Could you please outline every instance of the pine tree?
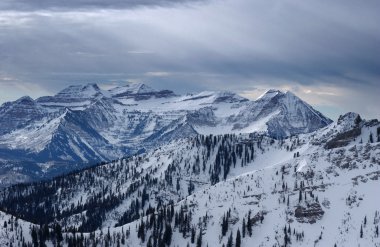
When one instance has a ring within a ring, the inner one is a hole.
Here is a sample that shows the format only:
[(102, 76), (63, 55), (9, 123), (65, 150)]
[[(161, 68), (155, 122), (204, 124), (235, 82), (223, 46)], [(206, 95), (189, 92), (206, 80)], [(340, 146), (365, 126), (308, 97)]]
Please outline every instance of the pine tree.
[(284, 246), (287, 247), (288, 245), (288, 237), (287, 232), (285, 229), (284, 242)]
[(246, 225), (245, 218), (243, 218), (242, 229), (243, 238), (245, 238), (246, 232)]
[(201, 247), (202, 245), (202, 229), (200, 229), (199, 235), (198, 235), (196, 247)]
[(35, 227), (32, 227), (31, 233), (32, 241), (34, 247), (38, 247), (39, 246), (38, 239), (37, 231), (36, 231)]
[(299, 193), (299, 204), (302, 200), (302, 192), (300, 188)]
[(228, 230), (228, 221), (229, 215), (227, 212), (227, 216), (225, 215), (223, 216), (222, 223), (222, 235), (225, 236)]
[(138, 236), (142, 241), (143, 243), (145, 240), (145, 227), (144, 222), (145, 221), (141, 220), (141, 223), (138, 229)]
[(150, 236), (148, 242), (147, 243), (147, 247), (153, 247), (152, 240), (152, 236)]
[(176, 189), (178, 192), (180, 189), (180, 180), (181, 179), (177, 178)]
[(59, 245), (59, 243), (63, 241), (62, 230), (60, 225), (59, 224), (55, 224), (54, 230), (54, 234), (55, 234), (58, 245)]
[(247, 225), (247, 230), (250, 237), (252, 236), (252, 223), (251, 216), (251, 212), (250, 210), (248, 214)]
[(225, 247), (233, 247), (233, 239), (232, 230), (230, 236), (228, 239), (227, 246)]
[(290, 244), (290, 238), (288, 234), (288, 233), (290, 229), (290, 225), (288, 229), (285, 224), (284, 231), (284, 245), (285, 247), (289, 245), (287, 244)]
[(360, 233), (360, 238), (363, 238), (363, 226), (361, 224)]
[(241, 247), (241, 237), (240, 230), (238, 229), (236, 237), (236, 240), (235, 247)]
[(170, 224), (169, 224), (167, 225), (166, 225), (164, 234), (163, 238), (163, 242), (168, 246), (170, 246), (171, 241), (172, 237), (172, 229)]
[(191, 242), (192, 244), (196, 241), (195, 240), (196, 231), (194, 227), (192, 227), (191, 232)]
[(222, 220), (222, 236), (225, 236), (226, 230), (226, 218), (224, 213)]

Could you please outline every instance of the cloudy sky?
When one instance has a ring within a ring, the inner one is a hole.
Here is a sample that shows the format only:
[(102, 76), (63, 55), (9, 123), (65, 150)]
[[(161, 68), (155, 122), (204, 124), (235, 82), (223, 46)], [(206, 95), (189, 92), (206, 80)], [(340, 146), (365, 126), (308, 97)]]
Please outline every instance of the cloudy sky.
[(326, 0), (311, 1), (297, 0), (82, 0), (0, 0), (0, 103), (28, 95), (35, 97), (54, 94), (68, 85), (95, 82), (102, 86), (122, 84), (129, 82), (144, 82), (158, 89), (171, 89), (179, 93), (207, 90), (231, 90), (253, 99), (269, 88), (290, 90), (333, 119), (348, 111), (357, 111), (367, 118), (380, 118), (380, 1)]

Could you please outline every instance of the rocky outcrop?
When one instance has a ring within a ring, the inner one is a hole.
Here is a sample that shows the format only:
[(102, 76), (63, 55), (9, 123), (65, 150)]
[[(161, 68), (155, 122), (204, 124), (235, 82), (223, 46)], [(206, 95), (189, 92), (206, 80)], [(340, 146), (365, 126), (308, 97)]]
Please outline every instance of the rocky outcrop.
[(341, 147), (343, 147), (347, 145), (357, 137), (361, 134), (361, 129), (357, 127), (354, 128), (354, 129), (341, 133), (340, 133), (335, 137), (326, 143), (325, 148), (327, 149), (331, 149)]
[(312, 224), (321, 219), (324, 214), (324, 212), (322, 209), (322, 208), (319, 203), (311, 203), (313, 204), (309, 204), (305, 207), (301, 206), (300, 205), (296, 207), (295, 212), (295, 216), (297, 221), (301, 223), (308, 223)]

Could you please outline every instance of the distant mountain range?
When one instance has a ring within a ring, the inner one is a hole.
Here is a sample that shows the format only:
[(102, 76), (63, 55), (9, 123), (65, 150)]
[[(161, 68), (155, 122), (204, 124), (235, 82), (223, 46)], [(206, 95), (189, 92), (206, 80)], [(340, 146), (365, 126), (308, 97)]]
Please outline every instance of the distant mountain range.
[(178, 95), (169, 90), (156, 90), (144, 84), (130, 84), (108, 90), (102, 90), (95, 84), (70, 86), (53, 96), (45, 96), (34, 100), (27, 96), (12, 102), (4, 103), (0, 108), (0, 186), (14, 183), (46, 178), (103, 161), (109, 161), (137, 153), (142, 153), (174, 140), (195, 136), (201, 134), (230, 134), (261, 133), (278, 140), (294, 135), (313, 132), (333, 122), (291, 92), (282, 92), (278, 90), (269, 90), (255, 101), (251, 101), (232, 92), (201, 92), (196, 94)]

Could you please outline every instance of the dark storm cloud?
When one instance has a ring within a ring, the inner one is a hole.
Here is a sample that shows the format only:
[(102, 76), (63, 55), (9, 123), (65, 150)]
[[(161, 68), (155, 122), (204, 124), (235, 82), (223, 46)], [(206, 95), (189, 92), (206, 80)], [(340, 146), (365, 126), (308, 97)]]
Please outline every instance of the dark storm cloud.
[[(322, 1), (273, 0), (267, 1), (240, 0), (206, 1), (206, 4), (189, 4), (199, 1), (154, 1), (160, 8), (133, 8), (140, 4), (150, 5), (153, 1), (91, 1), (78, 1), (23, 1), (26, 5), (22, 8), (18, 6), (10, 8), (10, 1), (0, 3), (0, 44), (0, 97), (8, 97), (13, 94), (1, 94), (2, 85), (14, 83), (26, 94), (31, 90), (37, 95), (55, 92), (72, 83), (144, 81), (158, 88), (168, 88), (181, 93), (189, 91), (226, 89), (245, 93), (269, 87), (288, 88), (311, 102), (324, 108), (334, 109), (335, 115), (350, 110), (363, 112), (365, 116), (380, 117), (380, 110), (373, 106), (378, 104), (377, 96), (380, 92), (380, 17), (378, 13), (380, 1)], [(180, 2), (173, 8), (166, 8), (161, 6)], [(33, 9), (33, 11), (15, 11), (21, 9)], [(132, 6), (133, 10), (120, 9)], [(107, 7), (100, 6), (107, 2)], [(63, 7), (64, 11), (56, 11)]]
[(2, 0), (0, 3), (0, 9), (6, 10), (23, 11), (53, 10), (62, 10), (67, 11), (74, 10), (97, 9), (128, 9), (146, 6), (150, 7), (155, 6), (172, 6), (177, 4), (181, 4), (195, 2), (200, 2), (205, 0)]

